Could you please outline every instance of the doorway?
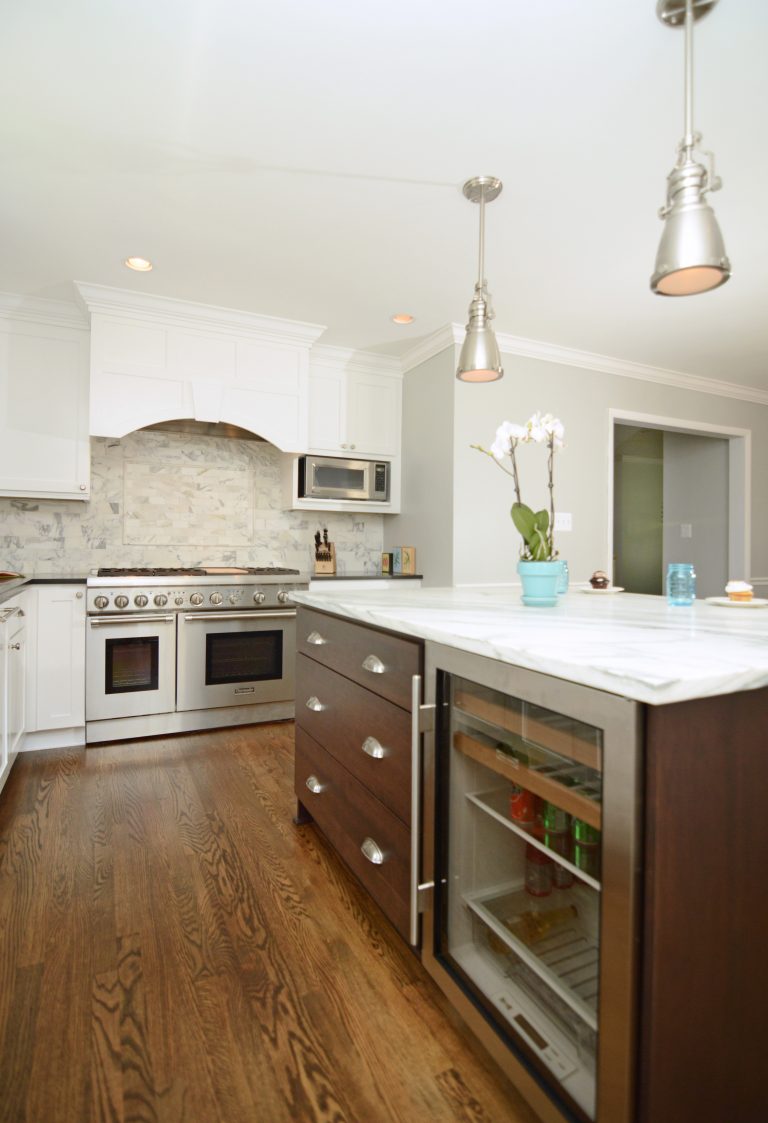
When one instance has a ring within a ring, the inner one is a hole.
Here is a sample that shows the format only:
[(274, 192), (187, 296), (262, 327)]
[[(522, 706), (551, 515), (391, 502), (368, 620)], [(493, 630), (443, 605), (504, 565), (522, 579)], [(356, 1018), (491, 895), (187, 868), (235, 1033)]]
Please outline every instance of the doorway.
[(611, 472), (612, 488), (610, 541), (614, 584), (632, 592), (661, 595), (669, 562), (692, 562), (697, 572), (697, 597), (721, 595), (728, 578), (748, 575), (749, 539), (749, 431), (726, 429), (670, 419), (611, 411)]

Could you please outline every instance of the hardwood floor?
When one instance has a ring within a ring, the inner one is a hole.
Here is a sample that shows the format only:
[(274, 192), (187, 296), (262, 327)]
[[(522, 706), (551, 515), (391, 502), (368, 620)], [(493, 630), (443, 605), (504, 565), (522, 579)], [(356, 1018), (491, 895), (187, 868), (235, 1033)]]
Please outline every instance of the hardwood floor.
[(5, 1123), (327, 1123), (448, 1123), (537, 1123), (537, 1118), (469, 1036), (421, 966), (312, 827), (292, 824), (293, 725), (284, 723), (77, 750), (25, 754), (19, 757), (0, 800), (0, 1119)]

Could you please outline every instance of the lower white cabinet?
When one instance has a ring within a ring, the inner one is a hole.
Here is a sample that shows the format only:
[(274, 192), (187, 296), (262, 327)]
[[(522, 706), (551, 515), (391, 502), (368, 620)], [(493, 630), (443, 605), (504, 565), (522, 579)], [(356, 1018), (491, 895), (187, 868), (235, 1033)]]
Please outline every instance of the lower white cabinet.
[(27, 594), (23, 593), (0, 605), (0, 789), (3, 786), (22, 743), (25, 731), (26, 701), (26, 689), (25, 674), (27, 654), (26, 630), (27, 618), (24, 606), (27, 602)]
[(84, 743), (85, 705), (85, 586), (74, 584), (41, 584), (31, 586), (29, 664), (27, 694), (28, 730), (25, 747), (29, 749), (57, 747)]

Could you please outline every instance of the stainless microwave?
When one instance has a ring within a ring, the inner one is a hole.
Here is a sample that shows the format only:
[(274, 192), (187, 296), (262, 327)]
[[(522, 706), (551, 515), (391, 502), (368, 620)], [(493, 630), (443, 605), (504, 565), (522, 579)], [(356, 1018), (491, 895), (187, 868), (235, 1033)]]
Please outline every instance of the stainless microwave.
[(311, 456), (307, 455), (299, 458), (298, 490), (299, 498), (316, 498), (364, 501), (388, 501), (390, 493), (390, 462)]

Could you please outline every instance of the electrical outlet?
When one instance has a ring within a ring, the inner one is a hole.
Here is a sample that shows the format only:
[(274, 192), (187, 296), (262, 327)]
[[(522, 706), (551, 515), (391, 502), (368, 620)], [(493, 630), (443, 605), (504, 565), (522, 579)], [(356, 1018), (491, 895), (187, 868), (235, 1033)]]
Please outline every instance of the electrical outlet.
[(554, 529), (555, 531), (568, 532), (572, 531), (572, 514), (563, 512), (555, 512)]
[(681, 523), (681, 538), (686, 539), (692, 539), (692, 524), (686, 523)]

